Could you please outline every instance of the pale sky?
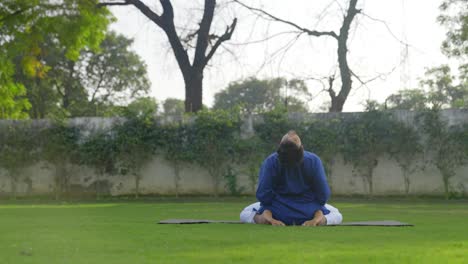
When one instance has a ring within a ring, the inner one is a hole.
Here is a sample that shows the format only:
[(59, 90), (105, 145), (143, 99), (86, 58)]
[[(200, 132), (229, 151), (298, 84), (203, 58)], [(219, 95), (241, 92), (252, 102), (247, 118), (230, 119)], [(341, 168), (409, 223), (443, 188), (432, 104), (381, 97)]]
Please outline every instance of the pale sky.
[[(437, 24), (436, 19), (440, 12), (438, 8), (442, 0), (358, 0), (358, 6), (365, 15), (358, 15), (354, 20), (348, 43), (349, 49), (348, 59), (350, 67), (364, 82), (377, 76), (382, 76), (363, 87), (357, 80), (353, 80), (353, 90), (344, 107), (344, 111), (358, 111), (363, 109), (362, 102), (369, 98), (383, 102), (388, 95), (402, 88), (417, 86), (419, 78), (423, 77), (425, 68), (436, 66), (448, 62), (439, 49), (446, 30)], [(311, 37), (304, 35), (294, 42), (295, 34), (282, 34), (265, 42), (245, 45), (246, 42), (254, 42), (279, 33), (294, 30), (290, 27), (279, 23), (259, 19), (249, 11), (237, 5), (220, 5), (213, 29), (220, 35), (235, 16), (239, 19), (232, 40), (225, 42), (226, 49), (220, 48), (205, 71), (203, 101), (208, 106), (212, 105), (215, 93), (227, 87), (229, 82), (253, 76), (260, 78), (281, 77), (307, 79), (309, 90), (316, 98), (308, 104), (312, 111), (320, 111), (329, 99), (327, 94), (321, 92), (322, 86), (319, 82), (311, 80), (328, 76), (337, 70), (336, 43), (333, 39), (326, 37)], [(184, 99), (184, 85), (182, 77), (163, 31), (131, 6), (110, 8), (118, 20), (111, 26), (115, 31), (135, 39), (133, 48), (144, 60), (148, 67), (148, 74), (152, 84), (151, 95), (159, 101), (172, 97)], [(261, 8), (277, 16), (313, 30), (333, 31), (338, 32), (342, 19), (341, 7), (347, 8), (348, 0), (243, 0), (250, 5)], [(176, 17), (176, 25), (184, 29), (190, 24), (195, 25), (201, 18), (202, 0), (173, 0)], [(387, 28), (384, 24), (368, 17), (385, 21), (392, 33)], [(408, 51), (399, 39), (409, 44)], [(154, 3), (155, 12), (161, 9)], [(145, 2), (155, 3), (160, 2), (153, 0)], [(339, 87), (340, 83), (335, 83), (335, 87)], [(180, 34), (184, 31), (179, 29)]]

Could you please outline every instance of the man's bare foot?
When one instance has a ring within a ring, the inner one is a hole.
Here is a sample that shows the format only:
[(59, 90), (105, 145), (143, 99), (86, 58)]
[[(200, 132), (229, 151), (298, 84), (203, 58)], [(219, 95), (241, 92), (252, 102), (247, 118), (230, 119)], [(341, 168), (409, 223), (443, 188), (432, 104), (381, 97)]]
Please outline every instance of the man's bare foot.
[(312, 220), (306, 221), (301, 225), (305, 226), (316, 226), (325, 225), (327, 224), (327, 220), (326, 218), (321, 211), (317, 211), (314, 215), (314, 217)]
[(257, 224), (263, 224), (277, 226), (284, 226), (286, 225), (282, 222), (278, 220), (273, 219), (269, 221), (262, 215), (258, 215), (258, 214), (254, 216), (254, 222)]
[(321, 216), (321, 220), (319, 224), (320, 225), (326, 225), (327, 223), (327, 218), (323, 215)]
[(263, 215), (256, 214), (254, 217), (254, 222), (257, 224), (269, 224), (271, 223), (267, 221), (263, 216)]

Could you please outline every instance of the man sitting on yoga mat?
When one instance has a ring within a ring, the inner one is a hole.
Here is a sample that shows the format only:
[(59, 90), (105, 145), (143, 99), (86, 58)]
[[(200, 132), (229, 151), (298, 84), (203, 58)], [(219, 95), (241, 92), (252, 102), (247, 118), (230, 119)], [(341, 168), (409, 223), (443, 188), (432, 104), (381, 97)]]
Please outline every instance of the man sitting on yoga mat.
[(240, 215), (241, 222), (247, 223), (268, 224), (277, 226), (292, 225), (312, 226), (341, 224), (342, 216), (337, 209), (326, 203), (330, 195), (330, 190), (326, 180), (324, 168), (319, 157), (312, 153), (304, 150), (299, 137), (296, 132), (290, 131), (282, 138), (277, 152), (269, 156), (262, 164), (259, 177), (259, 182), (256, 196), (259, 202), (250, 205), (243, 210)]

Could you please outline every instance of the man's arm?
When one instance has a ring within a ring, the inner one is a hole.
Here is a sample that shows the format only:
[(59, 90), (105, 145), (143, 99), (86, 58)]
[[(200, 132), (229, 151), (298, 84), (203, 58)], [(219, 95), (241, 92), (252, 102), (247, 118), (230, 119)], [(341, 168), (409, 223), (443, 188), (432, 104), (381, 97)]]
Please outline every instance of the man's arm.
[(259, 177), (259, 181), (256, 196), (258, 200), (264, 208), (263, 214), (257, 216), (258, 218), (254, 220), (258, 223), (275, 225), (276, 226), (285, 226), (284, 223), (273, 218), (272, 213), (268, 208), (270, 207), (275, 196), (273, 189), (273, 179), (276, 175), (276, 170), (274, 160), (270, 158), (265, 160), (262, 165), (260, 170)]
[(268, 159), (263, 162), (260, 170), (258, 186), (256, 194), (257, 199), (261, 202), (262, 206), (267, 207), (271, 204), (273, 199), (275, 195), (273, 191), (273, 179), (276, 174), (276, 170), (273, 163), (273, 159)]
[(330, 196), (331, 192), (327, 182), (324, 168), (320, 158), (316, 157), (314, 167), (314, 172), (313, 185), (312, 187), (318, 203), (323, 206), (326, 203)]

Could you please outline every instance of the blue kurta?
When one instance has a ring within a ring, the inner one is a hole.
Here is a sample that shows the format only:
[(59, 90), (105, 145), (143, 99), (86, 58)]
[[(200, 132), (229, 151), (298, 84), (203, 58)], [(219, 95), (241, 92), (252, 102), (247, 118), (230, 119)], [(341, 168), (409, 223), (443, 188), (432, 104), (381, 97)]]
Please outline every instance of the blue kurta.
[(330, 213), (324, 206), (330, 195), (330, 190), (327, 183), (323, 165), (319, 157), (311, 152), (304, 151), (304, 157), (303, 162), (291, 167), (281, 165), (277, 153), (272, 154), (263, 162), (259, 176), (259, 182), (256, 197), (261, 203), (261, 209), (257, 212), (260, 214), (266, 209), (271, 211), (274, 219), (280, 220), (287, 225), (300, 225), (304, 222), (312, 219), (316, 210), (322, 210), (324, 214)]

